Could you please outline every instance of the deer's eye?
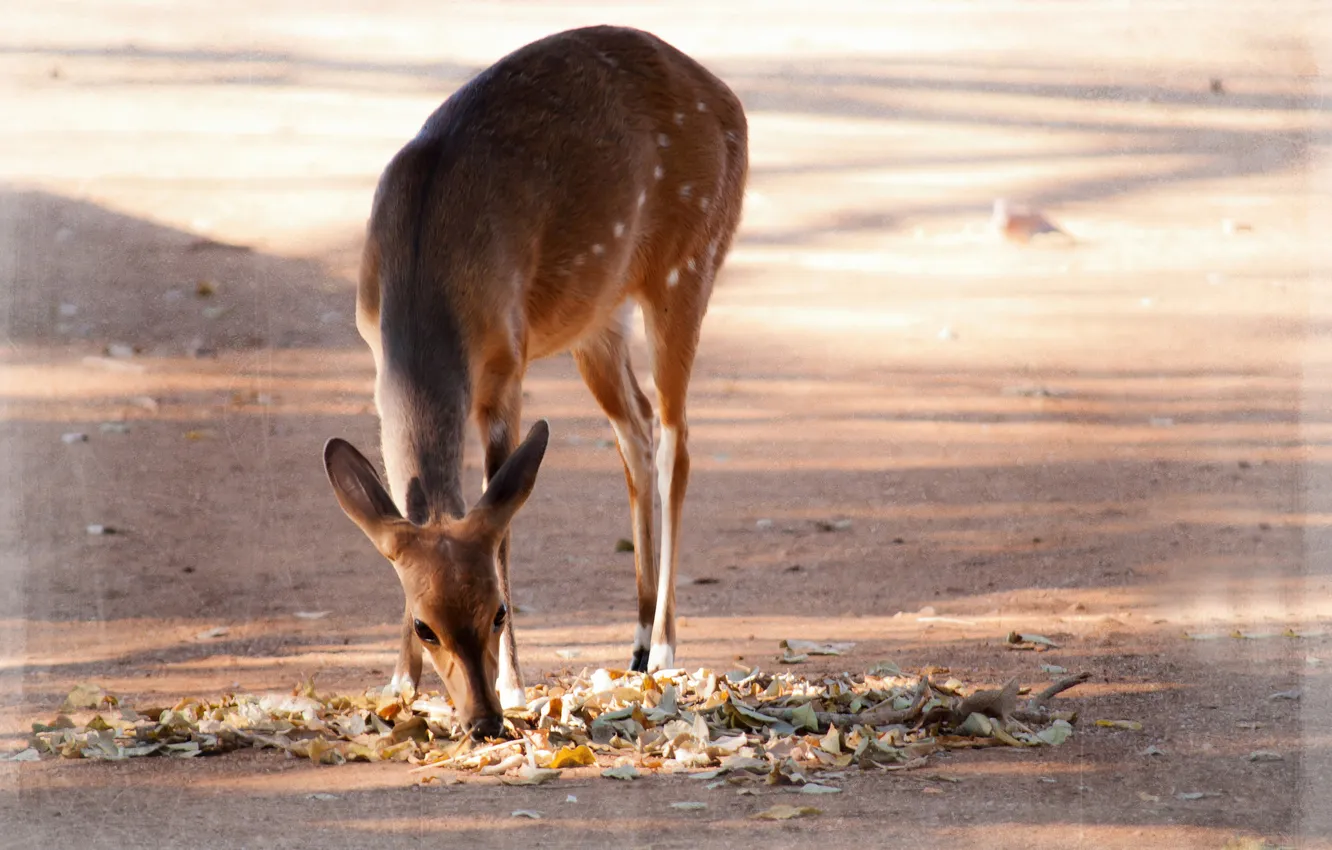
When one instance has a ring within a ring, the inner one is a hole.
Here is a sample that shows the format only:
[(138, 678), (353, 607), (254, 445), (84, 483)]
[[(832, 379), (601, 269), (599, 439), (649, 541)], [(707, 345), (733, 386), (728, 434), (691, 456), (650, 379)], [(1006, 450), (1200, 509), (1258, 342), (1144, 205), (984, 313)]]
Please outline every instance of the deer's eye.
[(424, 623), (420, 619), (415, 619), (413, 625), (416, 636), (424, 643), (433, 645), (437, 645), (439, 642), (438, 638), (432, 630)]
[(507, 618), (508, 611), (506, 603), (501, 602), (500, 606), (493, 621), (493, 630), (497, 633), (502, 630)]

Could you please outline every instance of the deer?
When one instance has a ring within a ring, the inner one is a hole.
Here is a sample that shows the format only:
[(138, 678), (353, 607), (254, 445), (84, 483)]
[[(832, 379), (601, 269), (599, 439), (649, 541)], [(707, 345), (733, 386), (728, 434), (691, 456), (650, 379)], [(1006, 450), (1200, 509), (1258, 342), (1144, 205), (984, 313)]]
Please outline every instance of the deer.
[[(378, 182), (366, 231), (356, 295), (356, 327), (375, 360), (374, 396), (387, 489), (371, 463), (348, 441), (333, 437), (324, 446), (324, 467), (340, 507), (394, 568), (405, 595), (401, 640), (390, 691), (414, 690), (428, 654), (465, 728), (478, 740), (501, 734), (504, 710), (527, 703), (514, 637), (510, 580), (511, 522), (532, 492), (549, 440), (549, 424), (539, 420), (519, 443), (523, 377), (531, 361), (569, 351), (581, 376), (611, 425), (627, 479), (638, 605), (630, 669), (651, 673), (676, 665), (675, 585), (682, 513), (690, 471), (686, 397), (708, 301), (740, 220), (748, 167), (748, 123), (739, 97), (698, 62), (649, 32), (599, 25), (554, 34), (512, 52), (456, 90), (389, 163)], [(463, 502), (463, 449), (468, 421), (476, 423), (484, 453), (482, 495), (469, 511)], [(661, 434), (654, 447), (653, 405), (637, 381), (629, 354), (634, 311), (641, 310)], [(654, 552), (654, 463), (660, 510), (660, 557)]]

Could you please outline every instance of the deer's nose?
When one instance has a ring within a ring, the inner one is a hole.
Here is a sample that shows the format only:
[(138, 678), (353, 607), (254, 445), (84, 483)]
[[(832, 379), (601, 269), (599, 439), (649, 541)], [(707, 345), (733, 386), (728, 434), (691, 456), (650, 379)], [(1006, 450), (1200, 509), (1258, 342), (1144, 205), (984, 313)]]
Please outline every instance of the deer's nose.
[(470, 732), (472, 738), (478, 741), (488, 738), (500, 737), (503, 730), (503, 717), (499, 715), (483, 716), (473, 722)]

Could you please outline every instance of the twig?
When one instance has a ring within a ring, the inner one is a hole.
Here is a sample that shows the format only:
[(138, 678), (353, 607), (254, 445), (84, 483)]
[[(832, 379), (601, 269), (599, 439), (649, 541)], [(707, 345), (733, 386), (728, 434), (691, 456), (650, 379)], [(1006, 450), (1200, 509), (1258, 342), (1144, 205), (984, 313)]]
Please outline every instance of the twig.
[(1089, 672), (1083, 672), (1056, 681), (1028, 701), (1023, 707), (1023, 712), (1032, 712), (1047, 707), (1048, 701), (1058, 694), (1090, 680), (1093, 675)]
[(417, 767), (408, 772), (413, 774), (435, 769), (449, 769), (455, 762), (481, 756), (513, 746), (521, 746), (524, 741), (515, 739), (464, 752), (439, 761)]

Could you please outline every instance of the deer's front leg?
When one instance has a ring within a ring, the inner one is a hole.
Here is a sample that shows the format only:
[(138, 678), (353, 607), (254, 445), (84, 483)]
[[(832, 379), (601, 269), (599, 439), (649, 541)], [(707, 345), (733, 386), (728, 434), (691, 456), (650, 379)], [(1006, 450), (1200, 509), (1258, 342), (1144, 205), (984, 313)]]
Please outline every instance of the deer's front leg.
[[(517, 377), (499, 381), (500, 372), (491, 371), (493, 383), (479, 388), (478, 423), (485, 448), (485, 477), (483, 486), (487, 485), (517, 447), (521, 413), (521, 387)], [(499, 547), (497, 566), (503, 599), (509, 611), (504, 623), (500, 638), (498, 675), (496, 684), (502, 708), (520, 708), (526, 706), (526, 698), (513, 631), (514, 616), (509, 573), (510, 533), (507, 529)]]
[(399, 654), (392, 679), (386, 690), (392, 695), (400, 695), (415, 691), (420, 685), (423, 662), (422, 651), (414, 632), (414, 618), (409, 604), (405, 607), (402, 625), (402, 633)]

